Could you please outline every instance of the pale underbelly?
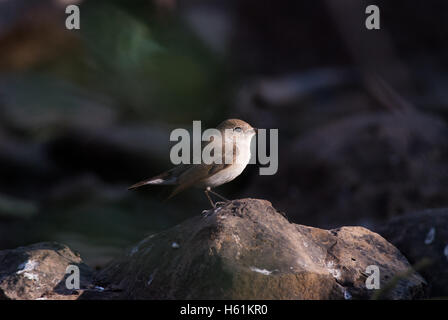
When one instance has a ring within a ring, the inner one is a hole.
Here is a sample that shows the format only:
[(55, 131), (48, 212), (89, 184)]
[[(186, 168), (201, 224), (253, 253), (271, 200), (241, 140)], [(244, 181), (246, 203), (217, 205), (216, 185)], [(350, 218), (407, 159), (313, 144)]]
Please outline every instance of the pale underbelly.
[(200, 188), (204, 188), (208, 187), (213, 188), (219, 186), (223, 184), (231, 181), (241, 174), (244, 169), (245, 169), (246, 165), (247, 164), (241, 164), (237, 165), (234, 165), (221, 171), (210, 177), (204, 180), (199, 184), (196, 186)]

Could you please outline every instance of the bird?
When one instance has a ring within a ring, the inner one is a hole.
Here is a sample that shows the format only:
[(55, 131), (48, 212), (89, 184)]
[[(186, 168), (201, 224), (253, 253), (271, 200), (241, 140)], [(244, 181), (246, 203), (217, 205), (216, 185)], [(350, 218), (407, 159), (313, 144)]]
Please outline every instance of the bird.
[(229, 200), (211, 189), (229, 182), (233, 180), (241, 174), (251, 159), (251, 142), (258, 130), (243, 120), (237, 119), (227, 119), (219, 124), (216, 128), (221, 134), (223, 140), (220, 141), (212, 136), (209, 141), (203, 142), (201, 148), (207, 147), (221, 147), (223, 151), (221, 153), (222, 161), (215, 163), (205, 164), (203, 158), (199, 164), (181, 164), (152, 178), (141, 181), (129, 187), (130, 190), (138, 188), (147, 185), (164, 185), (173, 186), (173, 190), (167, 199), (171, 198), (180, 192), (191, 187), (202, 188), (204, 192), (213, 208), (216, 208), (216, 204), (209, 195), (212, 194), (228, 203)]

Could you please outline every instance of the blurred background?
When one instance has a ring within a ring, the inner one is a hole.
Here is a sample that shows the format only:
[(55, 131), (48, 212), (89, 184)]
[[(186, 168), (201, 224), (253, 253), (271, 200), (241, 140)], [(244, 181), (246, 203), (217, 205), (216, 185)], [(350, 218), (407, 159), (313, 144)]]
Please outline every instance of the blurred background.
[[(250, 165), (237, 180), (216, 190), (231, 199), (248, 197), (268, 199), (277, 209), (286, 213), (292, 222), (324, 228), (359, 225), (374, 229), (393, 217), (428, 208), (446, 207), (448, 203), (448, 131), (446, 125), (448, 118), (448, 29), (446, 0), (367, 1), (353, 0), (324, 1), (222, 0), (137, 0), (133, 1), (1, 0), (0, 5), (0, 250), (41, 241), (59, 241), (80, 252), (87, 264), (98, 268), (144, 236), (168, 228), (210, 207), (201, 190), (185, 191), (167, 202), (162, 202), (156, 189), (146, 188), (133, 192), (126, 190), (129, 185), (169, 169), (170, 131), (175, 128), (191, 128), (193, 120), (203, 120), (203, 128), (215, 126), (226, 118), (240, 118), (259, 128), (279, 128), (279, 170), (275, 176), (259, 176), (257, 165)], [(67, 30), (65, 9), (68, 4), (79, 4), (81, 15), (81, 30)], [(380, 7), (381, 30), (367, 30), (365, 9), (371, 3)]]

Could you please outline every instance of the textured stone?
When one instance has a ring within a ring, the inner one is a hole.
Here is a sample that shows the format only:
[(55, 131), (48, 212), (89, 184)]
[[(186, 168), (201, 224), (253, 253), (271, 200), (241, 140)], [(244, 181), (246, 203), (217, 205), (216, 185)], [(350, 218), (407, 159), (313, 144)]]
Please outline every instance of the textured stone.
[[(25, 247), (20, 247), (16, 249), (0, 251), (0, 299), (29, 300), (33, 299), (70, 300), (77, 299), (86, 287), (88, 287), (92, 276), (92, 272), (89, 267), (85, 265), (79, 255), (75, 253), (66, 246), (56, 243), (38, 243)], [(66, 277), (70, 275), (66, 273), (66, 268), (70, 265), (74, 265), (79, 267), (80, 273), (80, 290), (70, 290), (66, 288)]]
[(393, 219), (387, 224), (377, 231), (393, 244), (408, 258), (411, 263), (419, 268), (418, 270), (428, 282), (430, 295), (432, 297), (448, 297), (448, 209), (443, 209), (425, 210)]
[[(230, 202), (203, 216), (197, 216), (167, 231), (148, 237), (132, 248), (122, 257), (110, 263), (96, 278), (97, 285), (120, 292), (118, 297), (126, 299), (365, 299), (374, 297), (389, 299), (412, 299), (425, 297), (426, 280), (414, 272), (404, 256), (392, 245), (379, 235), (361, 227), (344, 227), (332, 230), (325, 230), (291, 223), (266, 200), (243, 199)], [(366, 289), (366, 269), (370, 264), (379, 266), (382, 291)]]

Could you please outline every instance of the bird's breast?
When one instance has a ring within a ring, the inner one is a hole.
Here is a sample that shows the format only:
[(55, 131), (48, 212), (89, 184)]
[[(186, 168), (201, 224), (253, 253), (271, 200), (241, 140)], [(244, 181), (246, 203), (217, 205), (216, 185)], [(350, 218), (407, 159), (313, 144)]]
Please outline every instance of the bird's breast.
[(249, 162), (251, 157), (250, 149), (244, 149), (244, 152), (239, 152), (235, 159), (235, 160), (232, 164), (211, 176), (203, 180), (200, 187), (209, 187), (213, 188), (231, 181), (240, 175), (245, 168)]

